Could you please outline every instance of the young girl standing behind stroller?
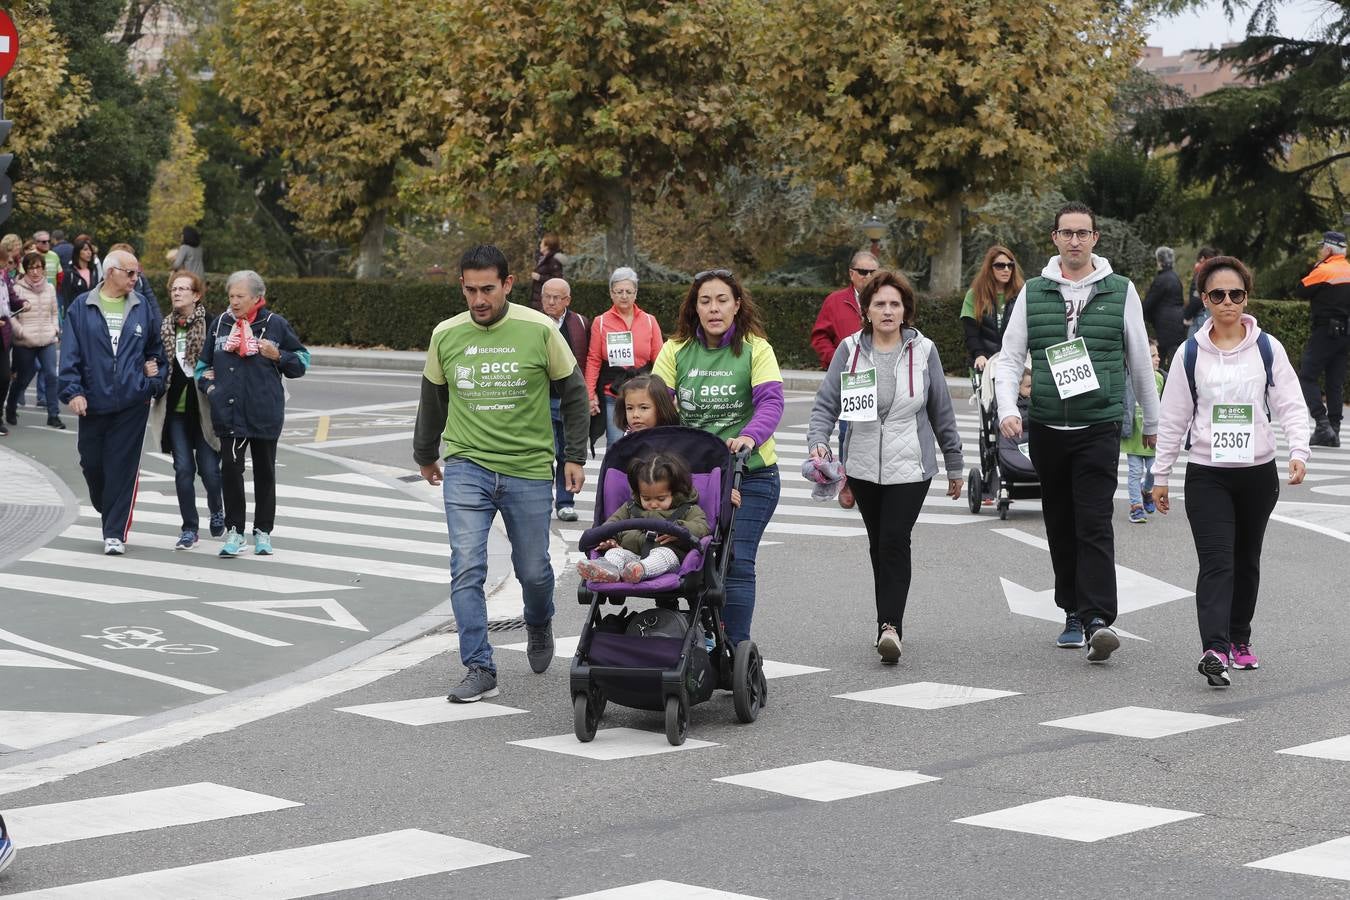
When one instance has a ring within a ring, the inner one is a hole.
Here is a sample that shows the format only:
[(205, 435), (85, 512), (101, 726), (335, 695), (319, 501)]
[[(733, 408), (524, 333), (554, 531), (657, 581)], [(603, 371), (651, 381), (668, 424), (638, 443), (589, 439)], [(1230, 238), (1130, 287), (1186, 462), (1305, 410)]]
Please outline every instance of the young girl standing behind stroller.
[[(699, 504), (689, 467), (683, 460), (673, 455), (661, 453), (649, 458), (635, 460), (628, 468), (627, 475), (633, 497), (605, 521), (613, 522), (631, 519), (662, 519), (682, 525), (695, 541), (709, 534), (707, 518)], [(603, 558), (578, 562), (578, 573), (587, 580), (597, 582), (616, 582), (622, 580), (633, 583), (677, 569), (689, 548), (677, 546), (679, 539), (672, 535), (632, 529), (620, 533), (617, 538), (602, 542), (596, 549), (603, 551)]]

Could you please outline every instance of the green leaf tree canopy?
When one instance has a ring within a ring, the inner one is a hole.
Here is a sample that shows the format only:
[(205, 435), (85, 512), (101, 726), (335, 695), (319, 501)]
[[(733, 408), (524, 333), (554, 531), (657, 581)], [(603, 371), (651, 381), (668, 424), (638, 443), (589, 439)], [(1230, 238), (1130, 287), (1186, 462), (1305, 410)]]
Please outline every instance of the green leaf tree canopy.
[(1110, 131), (1112, 91), (1135, 63), (1142, 40), (1143, 13), (1139, 8), (1092, 4), (1062, 4), (1040, 0), (1014, 5), (983, 0), (901, 3), (878, 0), (820, 0), (811, 4), (769, 0), (763, 11), (765, 27), (754, 32), (765, 80), (759, 89), (776, 142), (799, 154), (797, 175), (863, 209), (894, 201), (900, 214), (923, 221), (932, 255), (932, 290), (952, 293), (960, 287), (962, 214), (996, 191), (1043, 183), (1069, 161), (1091, 150)]
[(738, 109), (746, 78), (737, 48), (747, 29), (734, 0), (508, 0), (488, 5), (469, 0), (449, 0), (456, 27), (450, 45), (459, 110), (451, 119), (440, 155), (439, 182), (455, 202), (469, 206), (482, 194), (533, 200), (554, 199), (561, 225), (589, 213), (607, 224), (606, 265), (634, 262), (633, 203), (678, 202), (687, 191), (710, 188), (719, 172), (742, 156), (751, 136)]
[(450, 60), (439, 10), (393, 0), (242, 0), (234, 5), (216, 63), (224, 95), (236, 102), (251, 124), (242, 136), (245, 147), (259, 154), (272, 149), (280, 151), (289, 173), (286, 203), (297, 215), (300, 228), (313, 235), (359, 246), (357, 277), (379, 275), (387, 215), (397, 201), (396, 178), (401, 164), (426, 164), (426, 153), (440, 140), (449, 111)]

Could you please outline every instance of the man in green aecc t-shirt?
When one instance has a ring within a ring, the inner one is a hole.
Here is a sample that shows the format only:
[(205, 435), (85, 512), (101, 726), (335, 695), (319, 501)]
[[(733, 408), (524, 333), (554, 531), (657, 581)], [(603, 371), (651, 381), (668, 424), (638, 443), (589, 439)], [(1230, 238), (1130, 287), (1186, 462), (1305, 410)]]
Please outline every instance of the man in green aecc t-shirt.
[(494, 245), (478, 245), (465, 252), (460, 262), (460, 285), (469, 309), (438, 324), (431, 334), (414, 434), (414, 459), (428, 483), (442, 484), (451, 549), (451, 598), (466, 677), (448, 693), (450, 702), (473, 702), (499, 693), (487, 627), (485, 584), (489, 529), (500, 510), (512, 548), (512, 564), (523, 593), (528, 659), (534, 673), (545, 672), (555, 651), (552, 630), (554, 575), (548, 552), (555, 456), (549, 387), (559, 388), (564, 432), (564, 468), (567, 491), (581, 491), (589, 420), (586, 386), (573, 356), (555, 323), (540, 312), (507, 301), (513, 282), (505, 255)]

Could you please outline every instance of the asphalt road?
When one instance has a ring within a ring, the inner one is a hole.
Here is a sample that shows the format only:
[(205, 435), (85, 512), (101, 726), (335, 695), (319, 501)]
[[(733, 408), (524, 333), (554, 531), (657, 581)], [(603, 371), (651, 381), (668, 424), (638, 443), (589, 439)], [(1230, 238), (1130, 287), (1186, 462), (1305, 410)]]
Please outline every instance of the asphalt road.
[[(0, 881), (6, 896), (93, 897), (200, 896), (483, 897), (615, 897), (1104, 896), (1169, 897), (1218, 891), (1233, 897), (1343, 897), (1350, 888), (1349, 668), (1344, 661), (1346, 543), (1350, 541), (1350, 450), (1316, 453), (1308, 485), (1286, 490), (1267, 538), (1255, 643), (1263, 665), (1216, 692), (1195, 672), (1194, 555), (1183, 511), (1128, 526), (1122, 493), (1115, 518), (1125, 646), (1103, 667), (1052, 644), (1059, 626), (1043, 618), (1051, 574), (1035, 501), (1016, 502), (1007, 522), (932, 493), (914, 537), (915, 569), (900, 665), (883, 669), (873, 649), (872, 579), (857, 514), (813, 504), (796, 472), (810, 397), (796, 395), (780, 430), (785, 493), (760, 553), (755, 639), (775, 666), (768, 705), (754, 725), (736, 724), (727, 695), (694, 708), (689, 743), (669, 753), (659, 715), (610, 705), (597, 741), (584, 747), (574, 740), (564, 658), (536, 677), (519, 651), (498, 650), (502, 695), (464, 720), (441, 698), (460, 672), (451, 634), (429, 636), (344, 671), (231, 706), (228, 693), (191, 715), (120, 738), (108, 731), (0, 757), (0, 806), (15, 833), (20, 857)], [(417, 375), (316, 370), (292, 387), (287, 443), (344, 460), (375, 483), (331, 486), (393, 499), (392, 479), (413, 473), (408, 446)], [(564, 551), (559, 556), (557, 635), (577, 635), (583, 615)], [(342, 630), (217, 606), (215, 617), (237, 613), (268, 634)], [(68, 670), (8, 668), (9, 708), (27, 710), (11, 679), (72, 678)], [(309, 467), (339, 462), (294, 451), (283, 484), (311, 484)], [(125, 699), (90, 693), (83, 712), (118, 714)], [(125, 678), (123, 693), (152, 695), (162, 684)], [(963, 437), (973, 446), (973, 409), (960, 404)], [(353, 557), (392, 560), (372, 547), (352, 546)], [(517, 630), (492, 636), (496, 646), (524, 640)], [(82, 547), (79, 536), (58, 539), (64, 553)], [(581, 529), (559, 527), (559, 546)], [(841, 697), (891, 688), (891, 696)], [(402, 582), (384, 600), (404, 602)], [(279, 523), (277, 563), (287, 555)], [(357, 498), (375, 515), (381, 500)], [(571, 755), (587, 748), (610, 759)]]

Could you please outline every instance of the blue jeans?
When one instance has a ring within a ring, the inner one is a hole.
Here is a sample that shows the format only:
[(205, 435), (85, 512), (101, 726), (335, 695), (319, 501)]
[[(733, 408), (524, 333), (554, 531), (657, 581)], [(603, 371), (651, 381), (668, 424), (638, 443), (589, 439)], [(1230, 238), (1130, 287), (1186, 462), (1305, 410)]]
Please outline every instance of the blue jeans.
[(612, 447), (625, 433), (616, 425), (614, 412), (617, 399), (613, 397), (605, 396), (601, 405), (605, 417), (607, 441), (607, 447)]
[(58, 345), (54, 343), (38, 348), (18, 346), (13, 347), (13, 357), (16, 380), (12, 386), (7, 403), (7, 412), (14, 413), (18, 402), (35, 376), (39, 376), (38, 405), (45, 405), (50, 418), (58, 417), (60, 412), (58, 384)]
[(1154, 457), (1127, 454), (1128, 474), (1127, 483), (1129, 499), (1132, 506), (1138, 506), (1143, 504), (1142, 492), (1152, 492), (1154, 481), (1152, 472)]
[(192, 413), (171, 412), (167, 414), (166, 426), (169, 434), (174, 468), (176, 492), (179, 504), (183, 531), (199, 531), (199, 517), (195, 494), (195, 479), (199, 473), (206, 492), (208, 509), (211, 514), (222, 513), (221, 457), (209, 444), (201, 431), (200, 423)]
[(453, 456), (444, 462), (443, 492), (451, 552), (451, 599), (459, 637), (459, 647), (462, 663), (496, 672), (487, 632), (487, 615), (484, 588), (487, 572), (487, 551), (489, 531), (498, 510), (502, 515), (509, 541), (514, 572), (522, 588), (525, 622), (532, 627), (548, 624), (554, 615), (554, 575), (548, 550), (552, 486), (548, 480), (521, 479), (496, 473), (466, 459)]
[(756, 560), (759, 543), (779, 500), (781, 484), (777, 464), (743, 476), (741, 487), (741, 505), (735, 514), (735, 529), (732, 541), (733, 557), (727, 574), (724, 622), (728, 638), (733, 645), (749, 638), (755, 603), (756, 581)]
[(849, 423), (842, 419), (838, 421), (839, 437), (839, 461), (846, 464), (846, 455), (845, 448), (847, 435), (849, 427)]
[(550, 399), (550, 403), (555, 449), (555, 475), (554, 479), (555, 501), (555, 509), (574, 506), (574, 494), (566, 490), (565, 465), (564, 453), (565, 441), (560, 404), (562, 399), (555, 397)]

